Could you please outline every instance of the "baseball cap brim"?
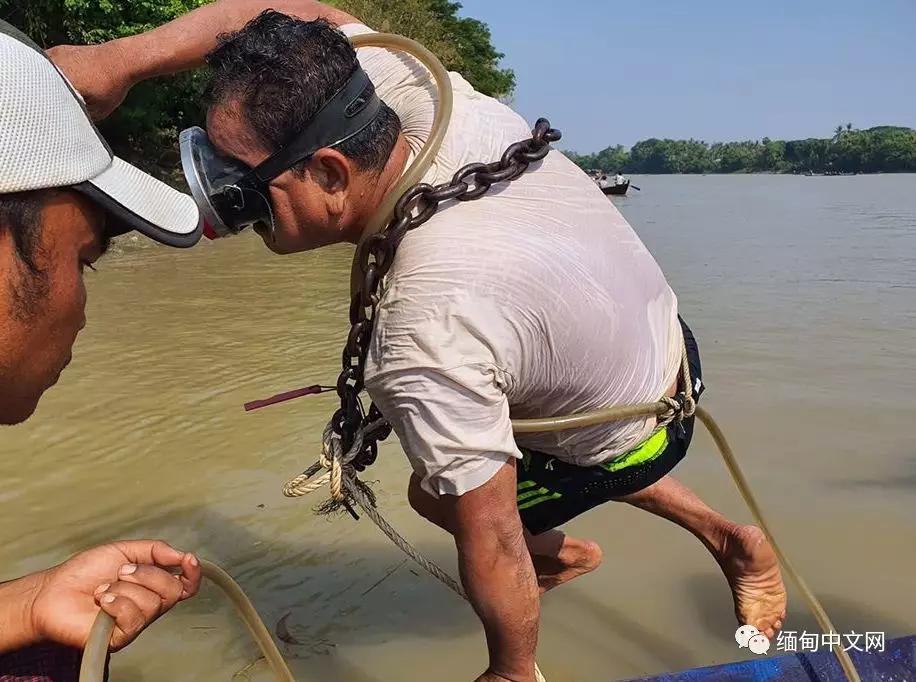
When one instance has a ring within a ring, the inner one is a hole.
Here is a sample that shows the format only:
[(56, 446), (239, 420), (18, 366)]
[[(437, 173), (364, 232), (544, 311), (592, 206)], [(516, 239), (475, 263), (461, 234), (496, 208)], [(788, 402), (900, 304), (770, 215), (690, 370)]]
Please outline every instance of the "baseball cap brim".
[(109, 232), (112, 236), (135, 230), (159, 242), (176, 247), (191, 247), (200, 240), (203, 230), (199, 209), (193, 199), (117, 157), (113, 157), (112, 165), (95, 177), (74, 187), (103, 207), (110, 214), (112, 227)]

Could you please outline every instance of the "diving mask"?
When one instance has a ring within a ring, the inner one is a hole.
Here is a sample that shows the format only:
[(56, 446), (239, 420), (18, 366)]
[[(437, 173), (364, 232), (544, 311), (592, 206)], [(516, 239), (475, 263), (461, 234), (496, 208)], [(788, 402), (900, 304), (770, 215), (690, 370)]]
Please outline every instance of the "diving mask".
[(309, 159), (319, 149), (340, 145), (366, 129), (377, 117), (381, 103), (367, 74), (357, 65), (346, 82), (325, 104), (291, 142), (254, 168), (219, 153), (202, 127), (194, 127), (181, 132), (180, 141), (182, 166), (193, 197), (201, 211), (205, 226), (204, 233), (210, 240), (237, 234), (260, 223), (272, 231), (274, 225), (269, 186), (272, 181), (294, 166)]

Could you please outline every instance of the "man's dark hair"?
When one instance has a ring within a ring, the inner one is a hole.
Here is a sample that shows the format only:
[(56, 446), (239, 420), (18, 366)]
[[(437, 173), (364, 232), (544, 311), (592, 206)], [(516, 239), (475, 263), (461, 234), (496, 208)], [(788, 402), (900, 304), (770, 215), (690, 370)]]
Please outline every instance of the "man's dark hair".
[(41, 235), (41, 212), (49, 196), (49, 189), (18, 193), (0, 194), (0, 233), (6, 232), (11, 235), (18, 256), (23, 266), (23, 276), (13, 283), (11, 313), (14, 318), (23, 321), (29, 321), (40, 309), (42, 301), (46, 299), (49, 291), (48, 275), (38, 267), (35, 258), (38, 252)]
[[(209, 92), (210, 104), (237, 103), (260, 143), (269, 151), (275, 152), (289, 144), (323, 106), (344, 84), (357, 64), (356, 52), (345, 36), (325, 20), (304, 21), (269, 9), (251, 21), (239, 32), (220, 36), (218, 45), (206, 58), (212, 70)], [(376, 119), (365, 129), (336, 148), (364, 171), (381, 171), (391, 155), (401, 129), (401, 123), (396, 113), (383, 103)]]
[(44, 192), (39, 190), (26, 192), (6, 194), (0, 194), (0, 232), (5, 232), (11, 235), (18, 255), (22, 261), (33, 274), (39, 274), (39, 269), (35, 262), (35, 253), (40, 239), (41, 229), (41, 212), (47, 198)]

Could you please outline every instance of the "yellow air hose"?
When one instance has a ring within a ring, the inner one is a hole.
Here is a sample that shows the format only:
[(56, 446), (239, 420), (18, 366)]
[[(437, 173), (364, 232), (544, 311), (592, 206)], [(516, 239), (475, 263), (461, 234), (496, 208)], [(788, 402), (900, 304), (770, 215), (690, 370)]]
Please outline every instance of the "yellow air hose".
[[(252, 604), (239, 585), (221, 568), (212, 562), (201, 560), (201, 574), (220, 589), (232, 604), (248, 629), (279, 682), (295, 682), (295, 679), (266, 627)], [(104, 682), (108, 648), (114, 625), (113, 619), (101, 611), (92, 628), (83, 654), (80, 671), (79, 682)]]
[[(372, 220), (362, 233), (359, 246), (368, 238), (384, 229), (390, 223), (397, 202), (409, 189), (420, 182), (433, 163), (447, 132), (453, 110), (453, 90), (448, 72), (437, 57), (418, 42), (395, 34), (366, 34), (353, 37), (351, 41), (354, 47), (382, 47), (405, 52), (417, 58), (431, 73), (435, 81), (438, 94), (438, 99), (430, 135), (424, 146), (392, 191), (388, 193)], [(361, 272), (354, 257), (354, 264), (351, 277), (351, 288), (354, 293), (358, 289)]]
[[(396, 202), (410, 188), (420, 181), (431, 165), (446, 133), (452, 110), (453, 94), (448, 73), (438, 59), (422, 45), (405, 37), (391, 34), (366, 34), (353, 37), (351, 41), (354, 47), (383, 47), (405, 52), (419, 59), (432, 73), (438, 89), (439, 97), (431, 133), (424, 147), (404, 174), (398, 184), (387, 196), (373, 220), (365, 229), (361, 241), (383, 229), (390, 221)], [(724, 435), (711, 415), (704, 408), (696, 407), (696, 415), (709, 431), (754, 519), (770, 541), (784, 570), (795, 583), (824, 632), (837, 632), (818, 600), (778, 546)], [(266, 627), (240, 586), (220, 567), (206, 560), (201, 560), (202, 574), (223, 591), (243, 620), (278, 680), (282, 682), (296, 681)], [(514, 420), (512, 426), (516, 433), (557, 431), (646, 416), (661, 416), (670, 411), (672, 405), (663, 402), (611, 408), (583, 414), (543, 419)], [(114, 625), (113, 619), (101, 610), (90, 633), (83, 655), (79, 682), (104, 682), (110, 640)], [(840, 647), (833, 648), (849, 682), (861, 682), (847, 652)], [(357, 280), (354, 267), (354, 287)]]

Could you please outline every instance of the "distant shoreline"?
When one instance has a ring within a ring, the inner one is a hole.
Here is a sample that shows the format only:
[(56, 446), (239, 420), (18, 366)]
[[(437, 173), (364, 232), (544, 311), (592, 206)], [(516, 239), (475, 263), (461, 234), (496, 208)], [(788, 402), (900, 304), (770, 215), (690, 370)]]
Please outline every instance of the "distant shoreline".
[(631, 174), (659, 175), (666, 174), (744, 174), (761, 173), (836, 176), (863, 174), (916, 172), (916, 130), (899, 126), (880, 126), (860, 131), (848, 124), (837, 128), (832, 138), (813, 138), (791, 141), (764, 139), (710, 144), (700, 140), (680, 140), (652, 138), (640, 141), (628, 149), (619, 144), (589, 155), (567, 150), (567, 155), (584, 170), (596, 170), (610, 175), (619, 171)]

